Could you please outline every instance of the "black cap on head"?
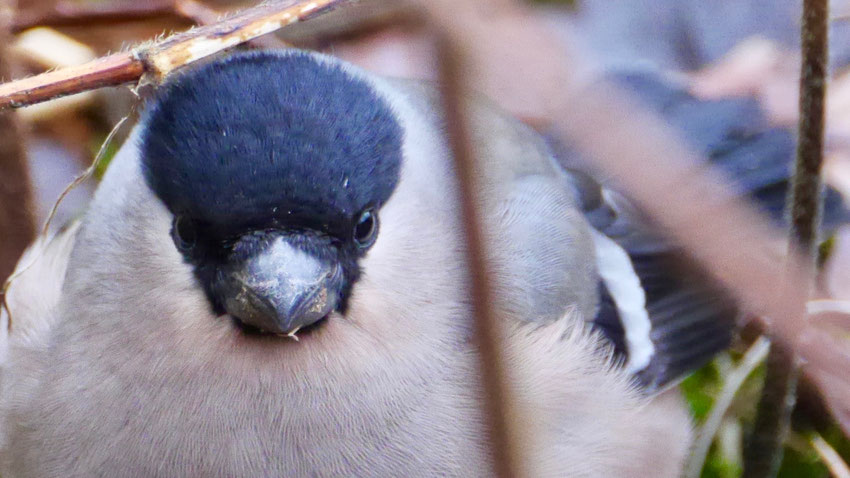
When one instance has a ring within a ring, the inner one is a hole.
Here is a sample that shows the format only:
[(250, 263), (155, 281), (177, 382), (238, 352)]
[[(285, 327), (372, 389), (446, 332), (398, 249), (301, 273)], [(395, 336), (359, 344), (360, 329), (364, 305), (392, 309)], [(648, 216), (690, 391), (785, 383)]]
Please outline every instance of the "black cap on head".
[(153, 107), (146, 112), (141, 152), (146, 179), (157, 195), (175, 215), (184, 215), (215, 230), (236, 231), (248, 227), (263, 227), (273, 218), (286, 224), (307, 223), (303, 225), (330, 233), (345, 233), (365, 208), (385, 203), (397, 183), (402, 153), (402, 128), (385, 99), (367, 82), (334, 63), (304, 52), (252, 52), (239, 54), (176, 74), (161, 87)]

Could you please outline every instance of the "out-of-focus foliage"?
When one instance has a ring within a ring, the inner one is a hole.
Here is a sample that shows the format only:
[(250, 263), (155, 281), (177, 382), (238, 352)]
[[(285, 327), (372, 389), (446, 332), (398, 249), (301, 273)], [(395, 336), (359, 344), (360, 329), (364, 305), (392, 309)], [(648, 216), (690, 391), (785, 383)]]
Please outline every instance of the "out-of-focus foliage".
[(800, 450), (790, 447), (786, 447), (783, 463), (777, 478), (826, 478), (830, 476), (829, 472), (816, 453), (812, 449)]
[[(724, 375), (740, 357), (734, 352), (729, 352), (692, 374), (682, 382), (680, 387), (694, 415), (696, 428), (701, 426), (714, 404), (720, 391)], [(830, 476), (829, 471), (808, 440), (808, 431), (796, 433), (789, 441), (779, 473), (777, 478), (825, 478)], [(738, 449), (742, 449), (754, 418), (755, 406), (764, 376), (764, 367), (760, 366), (751, 375), (739, 390), (726, 416), (726, 420), (735, 422), (742, 433), (733, 434)], [(709, 452), (702, 473), (702, 478), (738, 478), (742, 476), (742, 464), (739, 457), (724, 453), (717, 437)], [(850, 456), (850, 441), (843, 434), (837, 425), (831, 425), (822, 436), (845, 460)]]
[(741, 476), (742, 470), (741, 462), (735, 461), (730, 461), (726, 459), (713, 447), (707, 460), (701, 476), (707, 478), (736, 478)]
[(720, 387), (719, 375), (715, 364), (711, 363), (694, 373), (683, 381), (680, 387), (690, 406), (695, 419), (699, 423), (704, 421), (714, 403), (715, 399)]

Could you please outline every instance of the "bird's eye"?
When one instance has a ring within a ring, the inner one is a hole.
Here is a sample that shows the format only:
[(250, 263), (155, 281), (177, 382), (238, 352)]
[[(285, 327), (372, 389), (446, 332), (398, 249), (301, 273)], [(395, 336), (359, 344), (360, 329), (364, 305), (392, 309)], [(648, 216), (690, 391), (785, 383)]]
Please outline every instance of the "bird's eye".
[(364, 211), (360, 216), (354, 228), (353, 234), (354, 240), (359, 248), (368, 248), (374, 243), (377, 236), (378, 224), (377, 216), (374, 210), (370, 208)]
[(197, 239), (195, 227), (191, 220), (181, 216), (175, 218), (172, 228), (172, 236), (175, 243), (180, 250), (189, 250), (195, 246)]

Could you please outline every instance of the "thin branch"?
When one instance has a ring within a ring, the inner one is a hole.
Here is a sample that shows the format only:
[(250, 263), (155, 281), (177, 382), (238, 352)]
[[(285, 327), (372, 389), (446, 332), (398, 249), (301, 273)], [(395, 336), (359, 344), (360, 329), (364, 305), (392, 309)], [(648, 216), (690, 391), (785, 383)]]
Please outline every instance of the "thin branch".
[(814, 264), (822, 204), (822, 184), (821, 173), (823, 161), (825, 114), (825, 101), (828, 76), (828, 44), (829, 0), (804, 0), (804, 9), (801, 38), (802, 42), (802, 59), (800, 84), (798, 137), (797, 154), (790, 203), (792, 247), (799, 247), (801, 252)]
[(453, 154), (456, 174), (459, 180), (463, 230), (467, 249), (467, 258), (474, 317), (474, 327), (483, 387), (483, 403), (491, 445), (491, 457), (495, 470), (495, 475), (501, 478), (523, 477), (521, 449), (517, 439), (516, 406), (507, 383), (507, 370), (503, 352), (503, 338), (492, 306), (494, 298), (486, 256), (483, 226), (480, 219), (478, 186), (475, 173), (475, 155), (470, 141), (469, 122), (464, 100), (466, 88), (462, 71), (463, 58), (460, 49), (446, 37), (441, 37), (439, 43), (440, 76), (444, 89), (442, 94), (449, 140)]
[[(801, 285), (806, 288), (806, 294), (810, 296), (813, 285), (816, 262), (817, 235), (820, 223), (822, 187), (821, 171), (823, 162), (823, 151), (828, 54), (829, 0), (804, 0), (801, 33), (802, 54), (797, 155), (788, 208), (791, 219), (789, 249), (796, 250), (806, 259), (802, 269), (790, 268), (787, 273), (808, 280)], [(791, 413), (794, 407), (799, 370), (795, 350), (781, 339), (774, 339), (767, 361), (766, 375), (754, 425), (745, 456), (744, 475), (748, 477), (765, 478), (775, 476), (780, 466), (783, 454), (783, 445), (789, 429)]]
[(155, 43), (142, 45), (131, 52), (119, 53), (76, 67), (62, 69), (0, 85), (0, 110), (10, 107), (16, 108), (106, 86), (115, 86), (140, 80), (144, 77), (154, 82), (158, 82), (169, 73), (178, 68), (297, 22), (308, 20), (354, 0), (322, 0), (302, 1), (294, 4), (290, 1), (278, 0), (247, 9), (225, 20), (178, 34)]
[(772, 344), (766, 363), (766, 372), (753, 430), (745, 448), (744, 467), (744, 476), (750, 478), (766, 478), (775, 476), (782, 461), (784, 444), (788, 434), (791, 414), (796, 400), (796, 389), (798, 378), (798, 368), (796, 362), (796, 355), (792, 347), (778, 340)]
[(139, 80), (145, 71), (145, 64), (130, 53), (116, 53), (79, 66), (63, 68), (32, 77), (14, 81), (0, 85), (0, 110), (9, 107), (16, 108), (107, 86), (115, 86)]

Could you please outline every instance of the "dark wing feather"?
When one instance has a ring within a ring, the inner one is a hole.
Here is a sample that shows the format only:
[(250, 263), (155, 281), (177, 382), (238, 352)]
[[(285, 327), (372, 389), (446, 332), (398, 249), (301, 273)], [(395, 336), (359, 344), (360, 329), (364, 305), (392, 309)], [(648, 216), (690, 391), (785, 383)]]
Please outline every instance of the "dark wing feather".
[[(589, 198), (583, 202), (586, 216), (593, 227), (615, 241), (628, 254), (645, 294), (653, 353), (648, 364), (636, 372), (636, 377), (649, 390), (662, 388), (709, 361), (730, 343), (738, 312), (731, 296), (698, 269), (673, 245), (658, 233), (652, 222), (633, 206), (626, 198), (598, 183), (586, 173), (578, 171), (573, 180), (582, 197)], [(794, 154), (793, 134), (785, 129), (770, 127), (754, 98), (739, 98), (705, 101), (693, 97), (681, 85), (652, 71), (630, 71), (610, 75), (614, 81), (629, 90), (682, 134), (683, 138), (727, 175), (743, 196), (751, 197), (778, 225), (784, 222), (783, 211)], [(600, 301), (594, 324), (614, 345), (618, 353), (628, 357), (629, 347), (622, 319), (607, 287), (600, 280)], [(830, 187), (825, 192), (824, 227), (830, 229), (850, 218), (840, 195)], [(570, 150), (555, 145), (561, 163), (572, 169), (582, 164)]]

